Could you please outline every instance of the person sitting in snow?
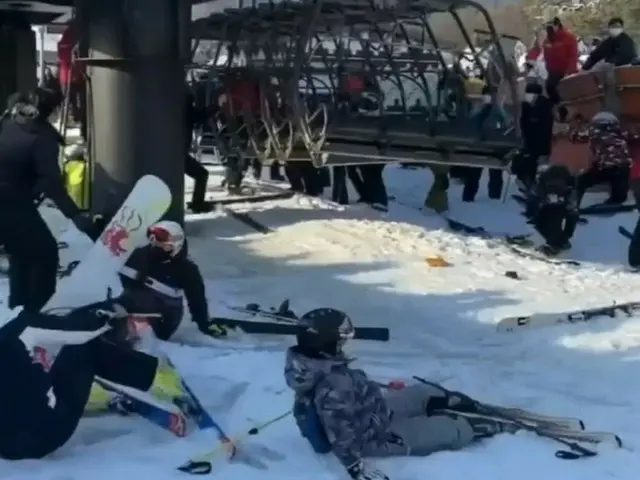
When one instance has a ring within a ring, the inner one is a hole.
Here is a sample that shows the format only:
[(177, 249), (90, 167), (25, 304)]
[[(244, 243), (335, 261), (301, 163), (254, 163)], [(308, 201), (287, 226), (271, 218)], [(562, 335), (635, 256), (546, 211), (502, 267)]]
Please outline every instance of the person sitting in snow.
[(577, 206), (575, 185), (577, 181), (565, 165), (544, 165), (539, 168), (536, 182), (530, 192), (525, 213), (540, 235), (544, 238), (546, 243), (540, 248), (541, 252), (547, 255), (554, 255), (571, 247), (570, 240), (575, 232), (579, 216)]
[(171, 366), (160, 358), (130, 349), (111, 341), (107, 336), (127, 320), (128, 313), (116, 301), (105, 301), (72, 309), (60, 315), (23, 311), (0, 327), (0, 363), (5, 367), (0, 370), (3, 393), (0, 397), (0, 412), (3, 428), (0, 437), (0, 458), (7, 460), (41, 459), (63, 447), (76, 431), (88, 401), (96, 375), (113, 384), (149, 393), (160, 400), (170, 402), (185, 395), (180, 377)]
[(388, 480), (387, 475), (366, 465), (363, 458), (413, 455), (420, 456), (443, 450), (455, 450), (463, 448), (479, 440), (503, 432), (513, 433), (516, 429), (512, 424), (484, 417), (468, 417), (463, 414), (475, 412), (476, 402), (461, 393), (448, 391), (434, 384), (417, 384), (398, 390), (383, 391), (379, 383), (371, 380), (364, 371), (351, 368), (351, 360), (343, 351), (344, 343), (355, 334), (353, 326), (346, 313), (330, 308), (321, 308), (307, 313), (300, 319), (296, 345), (287, 351), (285, 370), (286, 383), (295, 393), (293, 412), (299, 430), (317, 453), (333, 452), (354, 480)]
[(224, 333), (218, 330), (210, 331), (208, 306), (203, 279), (198, 266), (188, 258), (187, 244), (183, 229), (178, 223), (164, 220), (153, 225), (147, 230), (148, 245), (136, 249), (120, 272), (120, 277), (124, 291), (119, 300), (129, 312), (141, 314), (159, 314), (157, 321), (150, 322), (156, 336), (163, 340), (168, 340), (178, 328), (183, 318), (183, 294), (190, 311), (192, 319), (205, 334), (214, 335)]

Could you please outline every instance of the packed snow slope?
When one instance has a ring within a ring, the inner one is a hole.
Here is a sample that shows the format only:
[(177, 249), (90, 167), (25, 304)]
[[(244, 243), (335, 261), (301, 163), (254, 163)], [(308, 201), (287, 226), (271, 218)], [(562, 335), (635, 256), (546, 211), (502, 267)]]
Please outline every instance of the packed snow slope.
[[(527, 408), (554, 415), (579, 416), (591, 430), (613, 431), (621, 435), (630, 450), (604, 449), (597, 458), (572, 462), (555, 459), (556, 445), (549, 440), (528, 436), (500, 436), (461, 452), (443, 452), (424, 458), (400, 458), (374, 461), (393, 480), (414, 480), (452, 478), (545, 480), (636, 480), (640, 469), (640, 455), (633, 451), (640, 442), (640, 385), (635, 381), (640, 364), (640, 322), (636, 318), (595, 320), (586, 324), (533, 330), (517, 334), (498, 334), (494, 323), (508, 315), (556, 311), (640, 299), (640, 276), (625, 271), (626, 242), (616, 231), (618, 223), (632, 228), (636, 215), (592, 220), (578, 229), (570, 256), (583, 262), (581, 267), (558, 266), (514, 256), (508, 249), (447, 231), (441, 218), (418, 211), (428, 187), (427, 172), (388, 167), (387, 178), (390, 192), (399, 198), (386, 216), (362, 206), (341, 207), (324, 200), (301, 197), (258, 204), (233, 205), (272, 230), (266, 234), (256, 232), (223, 211), (189, 217), (187, 227), (192, 254), (205, 275), (212, 314), (232, 315), (224, 306), (257, 302), (270, 307), (289, 297), (293, 309), (301, 313), (314, 307), (331, 306), (347, 311), (357, 325), (389, 326), (393, 339), (387, 344), (353, 341), (347, 347), (358, 359), (357, 364), (382, 381), (419, 375), (492, 403)], [(217, 341), (204, 338), (186, 321), (175, 342), (162, 345), (214, 417), (232, 436), (290, 409), (293, 399), (283, 380), (284, 349), (292, 343), (292, 338), (243, 336)], [(73, 480), (127, 478), (177, 479), (186, 476), (174, 469), (188, 457), (216, 444), (215, 434), (204, 432), (179, 440), (138, 418), (86, 418), (71, 443), (46, 461), (0, 462), (0, 477), (21, 480)], [(318, 457), (300, 436), (290, 416), (249, 441), (266, 445), (287, 456), (264, 472), (220, 459), (214, 463), (213, 478), (322, 480), (348, 477), (331, 456)], [(514, 202), (489, 201), (482, 190), (475, 204), (461, 204), (455, 187), (451, 195), (451, 217), (487, 229), (519, 234), (529, 231)], [(452, 265), (445, 268), (428, 267), (425, 257), (440, 254)], [(504, 276), (506, 270), (516, 270), (522, 279), (517, 281)], [(68, 251), (82, 252), (77, 241)]]

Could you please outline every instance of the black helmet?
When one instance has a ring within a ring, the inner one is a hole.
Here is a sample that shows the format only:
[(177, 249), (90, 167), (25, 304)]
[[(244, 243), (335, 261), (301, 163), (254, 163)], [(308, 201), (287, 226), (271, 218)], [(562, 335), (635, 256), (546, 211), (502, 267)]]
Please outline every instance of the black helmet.
[(350, 318), (347, 314), (339, 310), (331, 308), (319, 308), (308, 312), (299, 319), (299, 329), (297, 335), (297, 340), (298, 348), (305, 354), (309, 356), (332, 356), (341, 352), (342, 347), (346, 341), (354, 336), (354, 328)]

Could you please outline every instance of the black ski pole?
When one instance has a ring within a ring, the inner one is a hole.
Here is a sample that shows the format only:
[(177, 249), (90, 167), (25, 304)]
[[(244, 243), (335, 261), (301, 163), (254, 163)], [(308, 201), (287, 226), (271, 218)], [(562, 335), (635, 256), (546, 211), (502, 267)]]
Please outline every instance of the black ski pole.
[[(584, 447), (577, 442), (570, 441), (563, 438), (543, 431), (531, 425), (529, 425), (521, 421), (514, 416), (506, 415), (476, 400), (476, 404), (479, 414), (483, 414), (508, 421), (523, 430), (529, 431), (539, 436), (553, 440), (568, 447), (571, 450), (559, 450), (555, 452), (555, 456), (560, 459), (572, 460), (597, 456), (597, 452), (593, 450)], [(451, 392), (440, 385), (428, 381), (420, 377), (413, 376), (414, 379), (424, 384), (432, 386), (440, 389), (447, 393)]]

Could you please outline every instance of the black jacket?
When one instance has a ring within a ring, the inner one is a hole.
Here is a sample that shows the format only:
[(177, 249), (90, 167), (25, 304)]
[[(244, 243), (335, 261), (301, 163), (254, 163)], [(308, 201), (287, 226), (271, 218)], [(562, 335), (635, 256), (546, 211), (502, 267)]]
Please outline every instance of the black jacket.
[(197, 265), (188, 258), (187, 244), (176, 257), (168, 257), (157, 249), (150, 246), (140, 248), (133, 252), (120, 274), (125, 296), (131, 299), (131, 303), (126, 305), (129, 311), (136, 312), (131, 309), (138, 309), (137, 313), (159, 313), (166, 317), (172, 317), (169, 321), (176, 329), (182, 318), (182, 294), (184, 294), (193, 321), (199, 324), (207, 324), (209, 320), (208, 306), (203, 279)]
[(524, 153), (534, 157), (549, 156), (551, 151), (553, 124), (553, 104), (547, 97), (539, 96), (533, 103), (523, 103), (520, 118), (520, 124), (523, 140)]
[(33, 203), (34, 198), (43, 194), (53, 201), (66, 217), (72, 218), (81, 212), (65, 190), (61, 172), (58, 163), (59, 146), (61, 145), (61, 135), (47, 122), (32, 118), (16, 117), (4, 118), (0, 127), (0, 197), (6, 201), (18, 204)]
[(623, 32), (619, 35), (615, 37), (609, 37), (600, 43), (591, 53), (583, 66), (583, 70), (589, 70), (598, 62), (602, 60), (613, 65), (618, 66), (629, 65), (637, 56), (635, 43), (630, 36)]

